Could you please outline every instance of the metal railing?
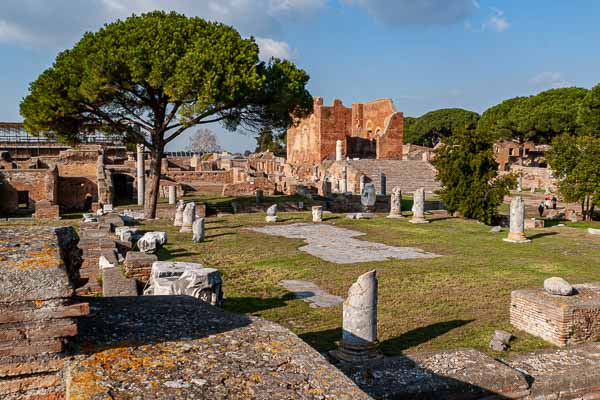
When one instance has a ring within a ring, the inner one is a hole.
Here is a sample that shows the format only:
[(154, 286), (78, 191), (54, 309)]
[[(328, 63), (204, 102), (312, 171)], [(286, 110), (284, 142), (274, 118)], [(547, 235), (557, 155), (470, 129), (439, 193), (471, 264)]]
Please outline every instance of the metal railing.
[[(0, 143), (5, 144), (40, 144), (49, 145), (60, 144), (57, 135), (53, 132), (47, 132), (39, 136), (33, 135), (26, 131), (22, 123), (14, 123), (0, 122)], [(110, 144), (119, 145), (123, 143), (122, 138), (114, 135), (108, 136), (99, 131), (91, 134), (82, 134), (78, 136), (78, 141), (83, 144)]]

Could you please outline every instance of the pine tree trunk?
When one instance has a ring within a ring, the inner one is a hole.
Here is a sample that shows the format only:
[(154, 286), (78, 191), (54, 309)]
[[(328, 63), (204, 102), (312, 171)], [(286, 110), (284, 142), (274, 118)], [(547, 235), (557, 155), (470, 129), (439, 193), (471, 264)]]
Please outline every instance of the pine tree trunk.
[(146, 196), (144, 206), (144, 212), (145, 218), (150, 219), (156, 218), (156, 209), (160, 185), (161, 165), (164, 150), (163, 145), (157, 144), (156, 148), (151, 150), (150, 171), (150, 175), (146, 190)]

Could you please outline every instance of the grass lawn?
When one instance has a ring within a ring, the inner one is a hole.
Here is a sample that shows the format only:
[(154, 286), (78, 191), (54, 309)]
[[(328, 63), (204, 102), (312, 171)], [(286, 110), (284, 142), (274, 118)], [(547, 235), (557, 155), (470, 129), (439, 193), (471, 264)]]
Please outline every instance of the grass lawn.
[[(207, 236), (204, 243), (196, 244), (191, 241), (191, 234), (182, 234), (166, 220), (147, 221), (140, 227), (145, 230), (165, 230), (170, 238), (160, 255), (160, 260), (194, 261), (220, 270), (224, 278), (225, 308), (232, 311), (260, 316), (286, 326), (320, 351), (334, 348), (341, 337), (341, 306), (324, 309), (313, 309), (277, 284), (281, 279), (302, 279), (314, 282), (331, 293), (345, 297), (350, 286), (361, 273), (377, 268), (379, 280), (379, 317), (378, 330), (382, 348), (386, 354), (471, 347), (493, 354), (488, 347), (490, 336), (495, 329), (506, 329), (518, 337), (512, 343), (511, 352), (523, 352), (552, 346), (541, 340), (514, 329), (509, 322), (510, 292), (515, 289), (541, 286), (545, 277), (560, 276), (575, 284), (600, 280), (600, 237), (589, 236), (584, 229), (568, 227), (554, 227), (526, 232), (532, 242), (528, 244), (513, 244), (502, 241), (507, 232), (489, 233), (490, 227), (472, 221), (450, 218), (439, 218), (426, 225), (413, 225), (404, 220), (389, 220), (381, 216), (370, 220), (348, 220), (341, 214), (324, 214), (325, 223), (351, 228), (368, 234), (357, 239), (402, 246), (411, 246), (442, 255), (435, 259), (397, 260), (352, 264), (333, 264), (297, 250), (305, 242), (247, 231), (247, 227), (264, 225), (264, 213), (211, 217), (206, 219)], [(281, 224), (310, 221), (309, 211), (301, 213), (279, 213)], [(63, 219), (62, 224), (78, 221)]]

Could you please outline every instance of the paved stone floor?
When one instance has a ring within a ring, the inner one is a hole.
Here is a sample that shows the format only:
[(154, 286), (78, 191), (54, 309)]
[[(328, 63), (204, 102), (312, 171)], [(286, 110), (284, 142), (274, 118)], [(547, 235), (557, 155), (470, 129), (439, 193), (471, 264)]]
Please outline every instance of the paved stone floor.
[(440, 255), (426, 252), (420, 249), (411, 247), (396, 247), (383, 244), (355, 239), (355, 237), (366, 234), (359, 232), (326, 224), (314, 224), (299, 223), (284, 225), (273, 225), (250, 229), (254, 231), (271, 235), (297, 239), (304, 239), (308, 244), (298, 249), (327, 261), (342, 264), (378, 261), (384, 261), (391, 258), (402, 259), (433, 258)]
[(330, 294), (312, 282), (299, 280), (283, 280), (279, 284), (294, 294), (298, 298), (308, 302), (311, 308), (321, 308), (332, 307), (343, 303), (343, 298)]

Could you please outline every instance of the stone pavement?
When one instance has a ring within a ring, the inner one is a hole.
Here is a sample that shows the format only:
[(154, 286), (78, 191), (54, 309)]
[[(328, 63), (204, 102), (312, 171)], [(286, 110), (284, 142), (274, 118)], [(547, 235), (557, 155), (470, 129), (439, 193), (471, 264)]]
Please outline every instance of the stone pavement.
[(366, 235), (363, 233), (326, 224), (315, 224), (297, 223), (285, 225), (271, 225), (258, 228), (249, 228), (250, 230), (270, 235), (296, 239), (304, 239), (308, 244), (298, 249), (327, 261), (340, 264), (344, 264), (377, 261), (384, 261), (392, 258), (399, 259), (436, 258), (440, 255), (426, 252), (420, 249), (411, 247), (398, 247), (355, 239), (354, 237)]
[[(573, 399), (577, 398), (588, 399), (600, 399), (600, 343), (590, 343), (584, 345), (556, 350), (547, 350), (510, 357), (508, 365), (524, 373), (532, 383), (530, 393), (531, 399)], [(557, 397), (560, 392), (561, 397)]]
[(287, 329), (268, 321), (230, 313), (188, 296), (145, 296), (137, 297), (90, 298), (91, 316), (79, 320), (80, 330), (73, 347), (82, 353), (72, 362), (67, 375), (68, 400), (109, 399), (270, 399), (311, 399), (366, 400), (371, 398), (308, 345)]
[(311, 308), (323, 308), (336, 306), (343, 303), (343, 298), (330, 294), (312, 282), (299, 280), (283, 280), (279, 284), (294, 294), (298, 298), (308, 302)]
[[(473, 349), (460, 349), (430, 353), (423, 353), (412, 356), (391, 357), (365, 368), (346, 365), (340, 365), (341, 369), (365, 391), (377, 399), (459, 399), (506, 398), (522, 398), (528, 394), (528, 383), (522, 374), (485, 354)], [(490, 397), (495, 394), (502, 394), (498, 397)]]

